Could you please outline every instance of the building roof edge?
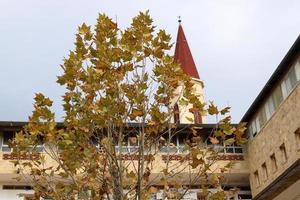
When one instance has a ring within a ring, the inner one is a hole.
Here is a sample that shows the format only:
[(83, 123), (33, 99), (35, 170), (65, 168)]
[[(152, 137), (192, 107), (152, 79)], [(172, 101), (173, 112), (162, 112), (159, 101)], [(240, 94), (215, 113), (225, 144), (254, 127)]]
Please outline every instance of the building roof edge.
[(300, 35), (298, 35), (298, 37), (280, 63), (267, 82), (254, 101), (248, 109), (244, 115), (241, 120), (241, 122), (247, 122), (251, 119), (253, 115), (256, 111), (266, 99), (270, 93), (273, 88), (275, 87), (274, 84), (275, 83), (279, 80), (280, 80), (284, 77), (285, 73), (289, 68), (285, 67), (290, 64), (291, 61), (298, 52), (300, 52)]

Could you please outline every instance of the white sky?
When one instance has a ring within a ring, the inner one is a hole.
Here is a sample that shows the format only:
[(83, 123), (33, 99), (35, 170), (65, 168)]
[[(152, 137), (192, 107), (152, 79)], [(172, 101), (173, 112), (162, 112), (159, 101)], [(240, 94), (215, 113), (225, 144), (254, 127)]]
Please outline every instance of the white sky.
[(0, 0), (0, 121), (6, 121), (27, 120), (33, 108), (33, 98), (35, 92), (42, 92), (55, 101), (53, 109), (57, 112), (58, 121), (62, 115), (62, 110), (60, 106), (60, 97), (64, 90), (56, 84), (56, 76), (60, 74), (59, 66), (62, 62), (63, 57), (67, 55), (69, 50), (73, 49), (74, 36), (77, 26), (85, 22), (93, 26), (99, 12), (103, 12), (113, 18), (117, 15), (118, 23), (123, 27), (129, 25), (131, 19), (141, 11), (149, 9), (154, 20), (154, 24), (170, 33), (175, 41), (178, 27), (177, 16), (181, 14), (183, 27), (201, 78), (205, 81), (206, 100), (214, 100), (217, 105), (222, 106), (231, 105), (233, 121), (238, 122), (244, 114), (300, 33), (300, 0), (294, 0), (184, 0), (122, 0), (116, 1), (108, 0)]

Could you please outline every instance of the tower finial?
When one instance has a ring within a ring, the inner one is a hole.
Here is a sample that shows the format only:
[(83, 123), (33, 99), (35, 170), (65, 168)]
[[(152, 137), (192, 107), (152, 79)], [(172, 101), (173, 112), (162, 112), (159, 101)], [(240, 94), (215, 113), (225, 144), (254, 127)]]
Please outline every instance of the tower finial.
[(178, 23), (181, 24), (182, 20), (181, 21), (181, 16), (178, 16)]

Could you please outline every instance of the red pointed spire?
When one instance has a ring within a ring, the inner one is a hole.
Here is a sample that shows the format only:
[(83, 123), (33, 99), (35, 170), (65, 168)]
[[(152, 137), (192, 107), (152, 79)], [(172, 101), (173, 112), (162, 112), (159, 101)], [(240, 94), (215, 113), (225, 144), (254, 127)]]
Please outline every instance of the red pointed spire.
[[(182, 27), (180, 23), (179, 26), (177, 36), (177, 40), (176, 45), (174, 58), (179, 62), (184, 72), (188, 75), (194, 78), (200, 79), (197, 69), (195, 64), (187, 41)], [(181, 22), (180, 20), (179, 23)]]

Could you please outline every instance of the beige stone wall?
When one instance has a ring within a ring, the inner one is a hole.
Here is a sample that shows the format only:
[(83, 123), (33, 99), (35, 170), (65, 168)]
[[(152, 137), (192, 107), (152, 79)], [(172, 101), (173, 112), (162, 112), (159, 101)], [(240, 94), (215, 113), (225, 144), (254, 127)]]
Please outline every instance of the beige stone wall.
[[(300, 139), (295, 132), (300, 126), (300, 86), (299, 82), (290, 95), (284, 100), (270, 119), (262, 128), (256, 137), (249, 141), (247, 149), (248, 150), (248, 154), (250, 173), (250, 183), (253, 196), (257, 195), (260, 192), (285, 171), (291, 165), (300, 158)], [(271, 158), (272, 155), (275, 155), (277, 166), (277, 171), (275, 168)], [(257, 170), (260, 184), (258, 184), (254, 174)], [(286, 151), (286, 160), (283, 152), (283, 148), (279, 147), (284, 144)], [(265, 163), (266, 170), (262, 167)], [(265, 176), (265, 172), (267, 169), (267, 176)]]
[[(248, 167), (248, 162), (244, 160), (228, 161), (230, 160), (220, 160), (212, 165), (211, 170), (211, 174), (215, 173), (217, 174), (221, 173), (219, 169), (223, 167), (230, 162), (234, 162), (233, 167), (229, 171), (225, 172), (225, 175), (227, 183), (231, 183), (234, 185), (248, 185), (248, 178), (249, 174)], [(196, 181), (190, 181), (191, 177), (195, 177), (195, 174), (199, 173), (199, 168), (193, 169), (189, 168), (188, 162), (181, 163), (180, 161), (170, 161), (169, 166), (169, 171), (173, 171), (175, 173), (179, 172), (174, 181), (179, 182), (182, 184), (190, 184), (191, 182), (196, 185), (200, 185), (199, 179)], [(29, 184), (24, 180), (18, 183), (14, 178), (18, 176), (16, 173), (16, 169), (11, 161), (12, 160), (3, 160), (3, 154), (8, 154), (6, 153), (0, 152), (0, 184)], [(163, 159), (164, 154), (159, 153), (155, 157), (155, 161), (148, 166), (151, 168), (151, 175), (150, 179), (156, 184), (160, 185), (163, 174), (162, 170), (167, 168), (167, 164)], [(51, 166), (55, 166), (57, 165), (49, 156), (45, 155), (47, 162), (46, 167)], [(126, 167), (129, 163), (129, 171), (134, 171), (132, 164), (136, 163), (136, 161), (126, 161)], [(170, 154), (170, 156), (179, 155), (181, 154)]]
[[(190, 105), (185, 106), (178, 104), (179, 106), (179, 117), (180, 123), (185, 124), (191, 124), (195, 122), (192, 122), (187, 119), (188, 118), (194, 119), (194, 117), (193, 113), (192, 113), (188, 110), (193, 107), (189, 104)], [(202, 81), (198, 79), (192, 78), (192, 81), (194, 85), (193, 88), (193, 93), (196, 95), (198, 95), (201, 102), (204, 102), (204, 85)], [(182, 94), (182, 90), (183, 90), (182, 86), (179, 86), (175, 92), (176, 96), (174, 100), (172, 102), (173, 105), (181, 98)], [(205, 116), (201, 116), (202, 120), (202, 123), (205, 123)]]
[[(16, 169), (18, 169), (15, 167), (13, 161), (15, 160), (9, 160), (3, 159), (3, 154), (11, 154), (8, 152), (0, 152), (0, 185), (3, 184), (10, 184), (17, 185), (28, 184), (26, 180), (17, 181), (15, 178), (17, 177), (21, 177), (16, 173)], [(54, 166), (56, 166), (56, 162), (49, 157), (50, 156), (45, 155), (47, 162), (45, 167)], [(23, 160), (27, 162), (29, 160)], [(27, 173), (26, 171), (25, 174)]]

